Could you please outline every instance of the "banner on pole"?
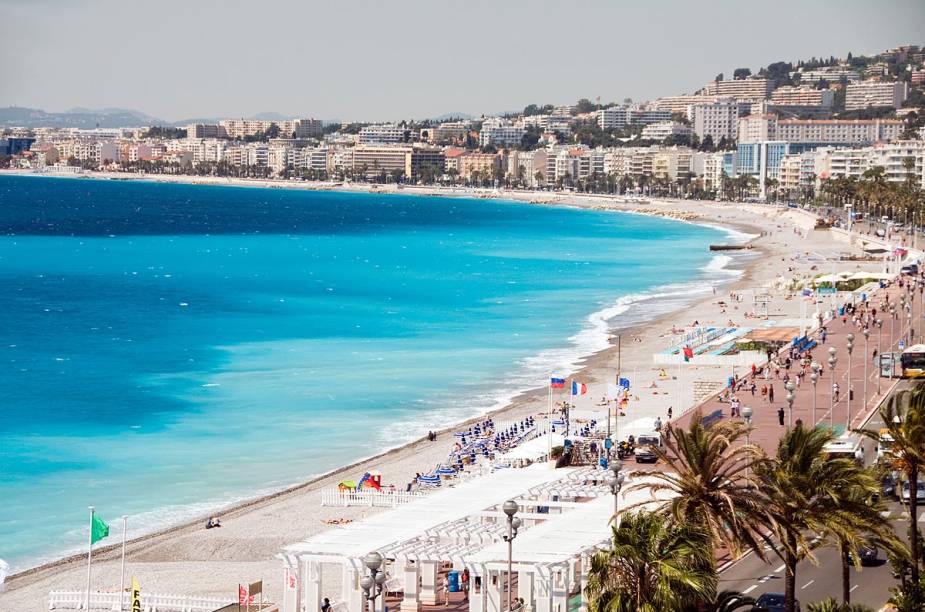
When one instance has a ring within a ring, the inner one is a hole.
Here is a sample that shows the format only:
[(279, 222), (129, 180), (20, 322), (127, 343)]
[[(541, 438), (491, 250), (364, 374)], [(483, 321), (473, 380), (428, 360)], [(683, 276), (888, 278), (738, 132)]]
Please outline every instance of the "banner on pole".
[(141, 591), (140, 586), (136, 578), (133, 575), (131, 583), (130, 604), (131, 612), (142, 612), (141, 599)]

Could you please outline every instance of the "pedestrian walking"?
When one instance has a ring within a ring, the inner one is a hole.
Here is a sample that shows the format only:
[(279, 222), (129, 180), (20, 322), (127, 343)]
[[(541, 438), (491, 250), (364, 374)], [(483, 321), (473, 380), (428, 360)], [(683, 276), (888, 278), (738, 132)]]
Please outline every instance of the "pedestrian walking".
[(782, 427), (784, 424), (785, 412), (783, 407), (781, 405), (778, 410), (778, 417), (779, 423)]
[(833, 390), (834, 402), (838, 404), (839, 398), (839, 392), (840, 390), (839, 385), (837, 382), (833, 384)]
[(768, 395), (769, 403), (773, 403), (774, 401), (774, 388), (773, 384), (770, 384), (768, 390)]

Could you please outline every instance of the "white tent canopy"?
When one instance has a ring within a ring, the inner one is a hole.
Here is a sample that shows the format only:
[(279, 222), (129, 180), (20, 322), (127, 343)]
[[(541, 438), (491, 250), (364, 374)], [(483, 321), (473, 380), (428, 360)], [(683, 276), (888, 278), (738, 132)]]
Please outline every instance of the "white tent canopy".
[(497, 456), (495, 462), (501, 462), (519, 460), (529, 460), (534, 461), (538, 460), (548, 453), (549, 448), (556, 446), (560, 446), (564, 444), (564, 436), (557, 433), (544, 434), (521, 444), (507, 452)]

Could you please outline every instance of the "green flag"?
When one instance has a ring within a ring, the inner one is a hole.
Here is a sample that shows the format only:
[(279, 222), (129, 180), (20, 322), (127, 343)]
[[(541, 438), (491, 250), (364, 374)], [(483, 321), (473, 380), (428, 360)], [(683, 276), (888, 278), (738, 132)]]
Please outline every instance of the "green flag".
[(95, 543), (109, 535), (109, 526), (93, 512), (91, 524), (91, 544)]

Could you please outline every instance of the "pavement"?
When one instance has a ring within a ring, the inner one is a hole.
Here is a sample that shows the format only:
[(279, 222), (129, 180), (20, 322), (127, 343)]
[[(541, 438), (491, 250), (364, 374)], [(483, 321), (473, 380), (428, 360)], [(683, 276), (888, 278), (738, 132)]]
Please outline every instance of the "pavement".
[[(787, 393), (782, 380), (776, 380), (772, 373), (769, 381), (759, 372), (756, 381), (758, 388), (769, 383), (775, 387), (774, 403), (743, 389), (735, 393), (742, 405), (753, 407), (749, 441), (759, 445), (769, 454), (774, 454), (779, 439), (788, 424), (799, 419), (806, 423), (831, 424), (838, 430), (883, 427), (876, 407), (892, 392), (913, 384), (898, 377), (879, 377), (873, 362), (873, 351), (877, 349), (878, 354), (898, 349), (901, 337), (908, 341), (908, 317), (898, 316), (891, 324), (889, 312), (882, 316), (880, 303), (885, 294), (897, 306), (902, 289), (894, 285), (876, 293), (872, 301), (884, 322), (881, 330), (873, 326), (865, 348), (864, 336), (850, 323), (835, 319), (828, 322), (826, 344), (820, 343), (812, 352), (813, 360), (826, 366), (814, 390), (807, 376), (794, 392), (792, 415), (785, 400)], [(720, 576), (720, 590), (736, 590), (756, 598), (764, 592), (784, 592), (784, 566), (776, 556), (770, 556), (767, 563), (751, 553), (734, 562), (728, 560)], [(841, 599), (841, 568), (838, 551), (830, 546), (816, 551), (817, 564), (807, 561), (800, 563), (797, 572), (797, 597), (803, 605), (830, 597)], [(852, 602), (879, 608), (890, 597), (889, 588), (897, 583), (883, 554), (880, 564), (852, 570)], [(714, 396), (705, 401), (699, 408), (708, 420), (730, 418), (730, 405)], [(897, 500), (887, 503), (898, 534), (905, 534), (909, 514)], [(834, 377), (840, 388), (839, 401), (833, 401), (832, 373), (827, 365), (829, 347), (835, 347), (837, 360)], [(876, 461), (876, 444), (866, 439), (863, 444), (866, 466)], [(913, 321), (922, 321), (921, 298), (917, 295), (913, 302)], [(673, 425), (687, 427), (694, 409), (672, 420)], [(847, 345), (849, 332), (855, 334), (854, 345), (849, 367)], [(785, 407), (784, 425), (779, 424), (778, 407)], [(659, 469), (658, 465), (638, 465), (641, 470)], [(849, 407), (848, 388), (855, 390)], [(925, 523), (925, 513), (921, 513), (920, 523)], [(799, 367), (791, 367), (792, 375)], [(869, 358), (865, 368), (865, 354)]]

